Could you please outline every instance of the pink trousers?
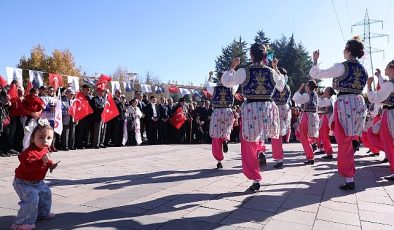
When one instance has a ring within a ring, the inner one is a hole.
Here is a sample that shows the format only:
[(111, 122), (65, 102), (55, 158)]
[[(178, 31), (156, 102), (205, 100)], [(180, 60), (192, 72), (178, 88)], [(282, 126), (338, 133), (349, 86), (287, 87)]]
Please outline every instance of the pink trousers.
[(283, 147), (283, 137), (281, 136), (280, 135), (278, 139), (274, 138), (271, 138), (271, 142), (273, 158), (275, 160), (282, 160), (284, 158)]
[(223, 138), (212, 138), (212, 153), (214, 157), (217, 161), (221, 161), (224, 159), (223, 152), (223, 147), (222, 149), (223, 142), (226, 140)]
[(385, 111), (383, 114), (382, 119), (380, 133), (380, 141), (383, 148), (384, 153), (385, 152), (388, 159), (389, 160), (390, 168), (391, 171), (394, 172), (394, 148), (393, 139), (390, 133), (389, 127), (388, 120), (387, 112)]
[[(367, 135), (368, 139), (369, 140), (371, 145), (379, 151), (382, 150), (384, 151), (386, 156), (389, 161), (391, 171), (394, 172), (394, 149), (393, 140), (388, 127), (387, 114), (385, 111), (381, 119), (381, 125), (380, 132), (377, 134), (373, 133), (372, 128), (372, 127), (368, 129)], [(375, 124), (377, 122), (379, 118), (375, 120), (374, 121)]]
[(313, 160), (314, 158), (314, 154), (311, 145), (310, 146), (311, 140), (308, 135), (308, 115), (307, 113), (303, 113), (299, 129), (300, 131), (299, 136), (300, 134), (299, 139), (303, 147), (304, 151), (306, 155), (307, 160)]
[(339, 121), (338, 112), (335, 108), (334, 109), (334, 117), (335, 127), (334, 132), (337, 142), (338, 145), (337, 164), (339, 174), (344, 177), (354, 177), (355, 173), (354, 152), (353, 146), (352, 144), (352, 140), (354, 140), (354, 136), (346, 136), (345, 132), (342, 126)]
[[(257, 154), (262, 148), (263, 150), (264, 142), (251, 142), (247, 141), (242, 138), (242, 131), (240, 133), (241, 149), (242, 167), (243, 173), (248, 179), (256, 181), (260, 181), (262, 178), (260, 174), (260, 168), (258, 160)], [(241, 129), (242, 130), (242, 126)]]
[(331, 144), (329, 137), (330, 128), (329, 127), (329, 120), (327, 115), (325, 114), (321, 116), (322, 121), (322, 125), (319, 131), (319, 136), (322, 142), (323, 147), (326, 154), (328, 155), (332, 155), (333, 153), (332, 147)]

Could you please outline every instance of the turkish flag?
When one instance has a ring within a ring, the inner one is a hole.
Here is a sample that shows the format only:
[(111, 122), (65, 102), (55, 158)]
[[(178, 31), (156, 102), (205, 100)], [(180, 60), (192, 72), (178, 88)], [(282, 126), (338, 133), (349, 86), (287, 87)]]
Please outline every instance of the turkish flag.
[(7, 93), (10, 99), (10, 101), (11, 101), (15, 100), (19, 98), (18, 94), (18, 90), (16, 84), (11, 84), (11, 86)]
[(74, 121), (78, 121), (82, 119), (86, 116), (92, 113), (93, 113), (93, 111), (89, 104), (88, 100), (86, 98), (82, 92), (78, 92), (76, 95), (75, 99), (73, 100), (72, 105), (69, 109), (69, 113), (74, 119)]
[(57, 74), (49, 73), (49, 85), (54, 87), (55, 91), (60, 87), (63, 87), (63, 79), (61, 74)]
[(24, 94), (25, 97), (30, 94), (30, 91), (32, 88), (33, 87), (31, 82), (29, 81)]
[(103, 122), (106, 123), (112, 119), (119, 115), (119, 111), (118, 110), (115, 102), (112, 96), (112, 94), (108, 94), (107, 100), (106, 100), (103, 112), (101, 113), (101, 117)]
[(184, 123), (187, 119), (186, 116), (183, 111), (182, 107), (178, 107), (176, 111), (173, 116), (169, 119), (171, 125), (175, 127), (176, 129), (180, 129)]
[(112, 80), (112, 78), (111, 77), (103, 74), (102, 73), (96, 83), (96, 87), (103, 90), (107, 88), (106, 86), (108, 85), (106, 84)]
[(169, 93), (174, 93), (174, 94), (179, 92), (179, 88), (173, 85), (168, 88)]
[(7, 81), (0, 75), (0, 85), (1, 87), (5, 87), (7, 85)]

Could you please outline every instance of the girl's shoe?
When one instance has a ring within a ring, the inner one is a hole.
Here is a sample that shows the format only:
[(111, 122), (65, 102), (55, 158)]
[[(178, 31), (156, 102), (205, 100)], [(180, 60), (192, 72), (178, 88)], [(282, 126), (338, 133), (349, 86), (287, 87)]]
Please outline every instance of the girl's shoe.
[(51, 211), (48, 215), (48, 216), (43, 217), (39, 217), (38, 220), (50, 220), (54, 218), (55, 218), (56, 215), (53, 213)]

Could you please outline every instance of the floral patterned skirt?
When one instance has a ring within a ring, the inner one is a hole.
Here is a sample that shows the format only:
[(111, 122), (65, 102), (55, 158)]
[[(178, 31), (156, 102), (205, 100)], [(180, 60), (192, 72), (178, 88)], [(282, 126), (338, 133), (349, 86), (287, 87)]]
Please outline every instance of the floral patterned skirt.
[(265, 141), (266, 138), (279, 138), (279, 112), (278, 108), (275, 103), (267, 101), (268, 102), (249, 102), (251, 103), (244, 102), (242, 106), (241, 118), (242, 122), (242, 138), (245, 140), (250, 142)]

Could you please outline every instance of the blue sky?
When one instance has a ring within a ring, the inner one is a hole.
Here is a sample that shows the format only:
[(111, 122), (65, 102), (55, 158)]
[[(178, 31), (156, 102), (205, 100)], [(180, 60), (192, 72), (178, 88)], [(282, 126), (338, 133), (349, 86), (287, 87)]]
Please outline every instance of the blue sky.
[(221, 48), (228, 45), (233, 39), (242, 36), (244, 40), (251, 43), (257, 31), (263, 29), (271, 39), (279, 39), (282, 35), (289, 36), (293, 33), (297, 41), (301, 41), (308, 51), (320, 49), (322, 67), (328, 67), (332, 64), (343, 60), (342, 52), (345, 44), (334, 12), (333, 1), (336, 8), (345, 39), (349, 39), (353, 34), (362, 34), (362, 27), (356, 28), (351, 32), (350, 25), (363, 20), (367, 8), (371, 18), (384, 20), (384, 27), (372, 25), (371, 32), (390, 34), (390, 43), (385, 39), (374, 39), (371, 46), (387, 50), (373, 56), (375, 66), (383, 68), (388, 61), (394, 59), (394, 5), (393, 0), (370, 1), (366, 0), (288, 0), (268, 1), (264, 0), (247, 1), (225, 0), (175, 0), (159, 1), (105, 0), (34, 0), (1, 0), (0, 5), (0, 75), (5, 76), (5, 66), (16, 66), (22, 54), (28, 56), (31, 48), (38, 44), (44, 45), (48, 53), (55, 49), (69, 49), (74, 55), (76, 63), (89, 74), (100, 73), (112, 74), (118, 66), (126, 67), (130, 72), (137, 72), (143, 77), (148, 71), (165, 82), (176, 80), (180, 83), (192, 82), (198, 84), (204, 82), (210, 70), (214, 69), (215, 59), (221, 52)]

